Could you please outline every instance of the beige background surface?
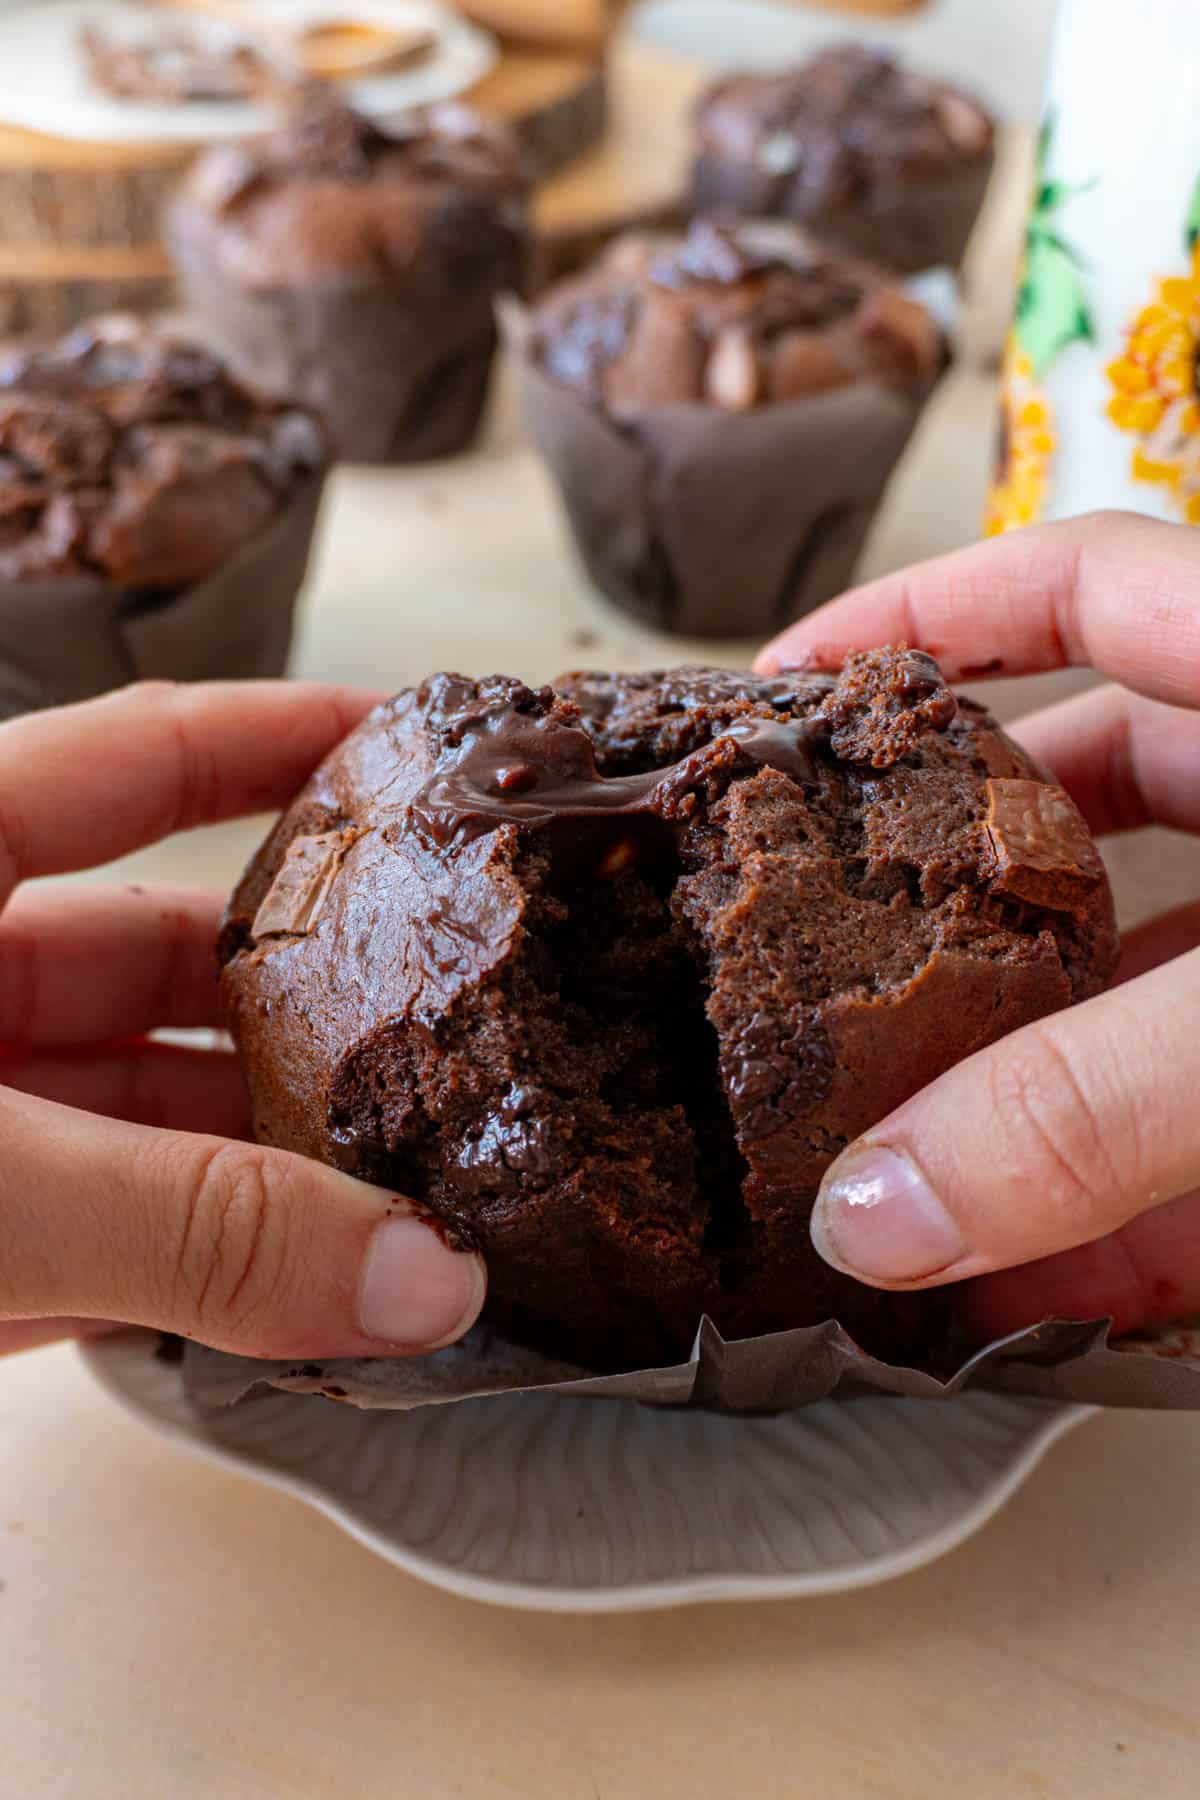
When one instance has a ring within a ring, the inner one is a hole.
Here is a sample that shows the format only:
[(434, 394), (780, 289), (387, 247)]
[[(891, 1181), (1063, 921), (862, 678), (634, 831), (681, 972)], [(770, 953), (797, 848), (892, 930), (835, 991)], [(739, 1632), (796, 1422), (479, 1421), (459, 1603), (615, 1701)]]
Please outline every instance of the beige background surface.
[[(191, 1461), (129, 1421), (93, 1386), (69, 1348), (21, 1358), (0, 1368), (0, 1797), (266, 1800), (329, 1796), (393, 1800), (738, 1800), (789, 1795), (815, 1800), (1184, 1799), (1200, 1790), (1200, 1418), (1109, 1414), (1063, 1443), (1000, 1518), (936, 1567), (857, 1596), (621, 1618), (556, 1619), (491, 1611), (428, 1589), (377, 1561), (299, 1503)], [(627, 629), (586, 595), (572, 566), (544, 475), (525, 451), (503, 395), (482, 453), (436, 470), (339, 475), (332, 495), (298, 657), (299, 672), (398, 686), (447, 663), (546, 677), (565, 664), (645, 664), (689, 650)], [(991, 449), (992, 381), (976, 367), (955, 373), (935, 403), (877, 528), (867, 566), (881, 569), (973, 537)], [(1196, 850), (1156, 834), (1121, 845), (1113, 863), (1126, 920), (1200, 891)], [(1019, 146), (977, 262), (971, 341), (981, 355), (997, 337), (1021, 192)], [(262, 829), (253, 824), (193, 835), (129, 863), (130, 872), (228, 884)], [(990, 693), (1008, 715), (1073, 677)]]

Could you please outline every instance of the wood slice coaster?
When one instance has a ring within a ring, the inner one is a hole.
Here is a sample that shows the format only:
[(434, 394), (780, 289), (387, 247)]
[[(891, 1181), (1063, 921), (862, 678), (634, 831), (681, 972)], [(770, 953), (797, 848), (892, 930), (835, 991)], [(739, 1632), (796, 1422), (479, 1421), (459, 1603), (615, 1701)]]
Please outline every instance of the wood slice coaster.
[(175, 279), (165, 252), (158, 248), (76, 250), (52, 247), (26, 248), (0, 245), (0, 340), (27, 335), (57, 336), (88, 317), (108, 312), (158, 310), (174, 301)]
[(586, 51), (596, 56), (610, 39), (619, 17), (629, 0), (450, 0), (457, 10), (507, 41)]
[(656, 229), (677, 226), (685, 217), (691, 143), (690, 112), (708, 77), (693, 65), (632, 42), (616, 46), (609, 61), (609, 130), (602, 142), (538, 190), (533, 207), (538, 245), (534, 280), (537, 286), (580, 267), (619, 231), (632, 228)]
[(825, 10), (835, 10), (865, 16), (886, 17), (921, 10), (929, 4), (929, 0), (807, 0), (807, 4), (813, 4)]
[[(167, 203), (191, 157), (195, 146), (159, 142), (107, 144), (66, 140), (0, 124), (0, 335), (57, 333), (96, 311), (168, 305), (173, 292), (169, 266), (161, 241), (161, 220)], [(468, 99), (490, 115), (507, 121), (518, 134), (539, 178), (559, 169), (603, 137), (607, 113), (606, 67), (593, 57), (512, 47)]]
[(158, 307), (174, 290), (169, 264), (158, 237), (162, 207), (190, 154), (179, 146), (81, 143), (0, 125), (0, 336), (57, 334), (92, 313), (117, 309)]
[(128, 248), (157, 242), (162, 203), (188, 160), (190, 149), (177, 145), (84, 143), (0, 125), (0, 244), (6, 247)]
[[(683, 217), (689, 150), (689, 115), (705, 77), (691, 66), (635, 43), (616, 45), (605, 65), (585, 57), (512, 48), (468, 100), (516, 128), (544, 179), (534, 199), (538, 281), (543, 282), (579, 266), (623, 228), (673, 226)], [(98, 310), (161, 308), (173, 299), (170, 269), (159, 235), (159, 220), (193, 149), (173, 144), (83, 144), (0, 126), (0, 335), (57, 333)]]
[(544, 181), (603, 139), (607, 127), (609, 82), (606, 62), (594, 57), (513, 47), (505, 50), (495, 68), (463, 99), (480, 111), (509, 125), (520, 141), (535, 181)]

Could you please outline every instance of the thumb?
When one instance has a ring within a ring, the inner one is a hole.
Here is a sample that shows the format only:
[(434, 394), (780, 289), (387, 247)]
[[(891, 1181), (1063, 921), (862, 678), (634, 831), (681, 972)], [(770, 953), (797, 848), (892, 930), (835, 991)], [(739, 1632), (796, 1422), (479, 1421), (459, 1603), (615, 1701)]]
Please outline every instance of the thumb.
[(1200, 996), (1200, 951), (1195, 951), (1078, 1008), (1026, 1027), (950, 1070), (843, 1152), (826, 1173), (812, 1218), (813, 1243), (829, 1263), (874, 1286), (898, 1288), (938, 1285), (1046, 1257), (1109, 1234), (1150, 1209), (1200, 1184), (1200, 1045), (1192, 1023)]
[(299, 1156), (218, 1138), (140, 1128), (0, 1089), (0, 1137), (6, 1149), (0, 1172), (0, 1320), (64, 1315), (124, 1320), (169, 1330), (227, 1350), (265, 1357), (413, 1354), (453, 1341), (476, 1321), (485, 1296), (485, 1272), (478, 1255), (455, 1251), (412, 1203)]

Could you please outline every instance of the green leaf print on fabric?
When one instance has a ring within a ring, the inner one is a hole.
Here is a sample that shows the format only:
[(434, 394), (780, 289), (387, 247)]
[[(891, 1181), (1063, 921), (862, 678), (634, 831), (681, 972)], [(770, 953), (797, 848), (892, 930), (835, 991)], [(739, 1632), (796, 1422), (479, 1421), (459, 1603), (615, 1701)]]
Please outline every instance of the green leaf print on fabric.
[(1072, 342), (1095, 342), (1094, 322), (1084, 291), (1084, 262), (1059, 230), (1058, 215), (1071, 199), (1093, 183), (1071, 184), (1050, 176), (1048, 169), (1054, 134), (1053, 118), (1046, 119), (1039, 136), (1034, 199), (1026, 234), (1024, 259), (1014, 318), (1014, 331), (1020, 347), (1029, 356), (1035, 375), (1040, 376), (1054, 359)]
[(1094, 324), (1083, 293), (1079, 268), (1071, 253), (1049, 238), (1037, 238), (1028, 243), (1024, 275), (1018, 297), (1015, 324), (1018, 340), (1029, 356), (1035, 373), (1040, 376), (1063, 349), (1075, 341), (1095, 341)]
[(1185, 247), (1192, 252), (1200, 238), (1200, 176), (1198, 176), (1192, 192), (1186, 219), (1185, 238)]

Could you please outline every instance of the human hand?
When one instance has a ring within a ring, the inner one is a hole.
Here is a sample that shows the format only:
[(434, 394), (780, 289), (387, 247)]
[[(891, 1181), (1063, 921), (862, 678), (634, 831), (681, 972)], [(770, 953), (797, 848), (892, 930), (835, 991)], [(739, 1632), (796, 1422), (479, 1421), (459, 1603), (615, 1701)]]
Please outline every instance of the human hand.
[(373, 703), (369, 697), (312, 684), (262, 682), (188, 687), (147, 683), (80, 706), (27, 716), (0, 727), (0, 1310), (0, 1353), (98, 1329), (94, 1321), (118, 1319), (163, 1328), (241, 1353), (282, 1358), (417, 1352), (457, 1338), (477, 1318), (486, 1288), (481, 1258), (453, 1252), (407, 1201), (306, 1159), (249, 1144), (248, 1102), (234, 1056), (152, 1042), (153, 1028), (219, 1025), (215, 945), (222, 898), (178, 889), (95, 886), (42, 890), (21, 883), (102, 863), (185, 828), (280, 806)]
[[(990, 1335), (1050, 1316), (1111, 1317), (1123, 1330), (1200, 1310), (1200, 904), (1152, 920), (1126, 940), (1117, 987), (1077, 1008), (1028, 1026), (955, 1067), (852, 1144), (828, 1170), (813, 1214), (813, 1241), (827, 1261), (876, 1287), (917, 1288), (968, 1280), (962, 1301), (968, 1325)], [(1113, 682), (1017, 723), (1012, 733), (1055, 772), (1099, 836), (1153, 823), (1200, 833), (1200, 535), (1132, 515), (1108, 514), (1018, 532), (861, 587), (793, 626), (761, 654), (759, 669), (838, 666), (849, 649), (902, 640), (931, 653), (954, 680), (1091, 665)]]

